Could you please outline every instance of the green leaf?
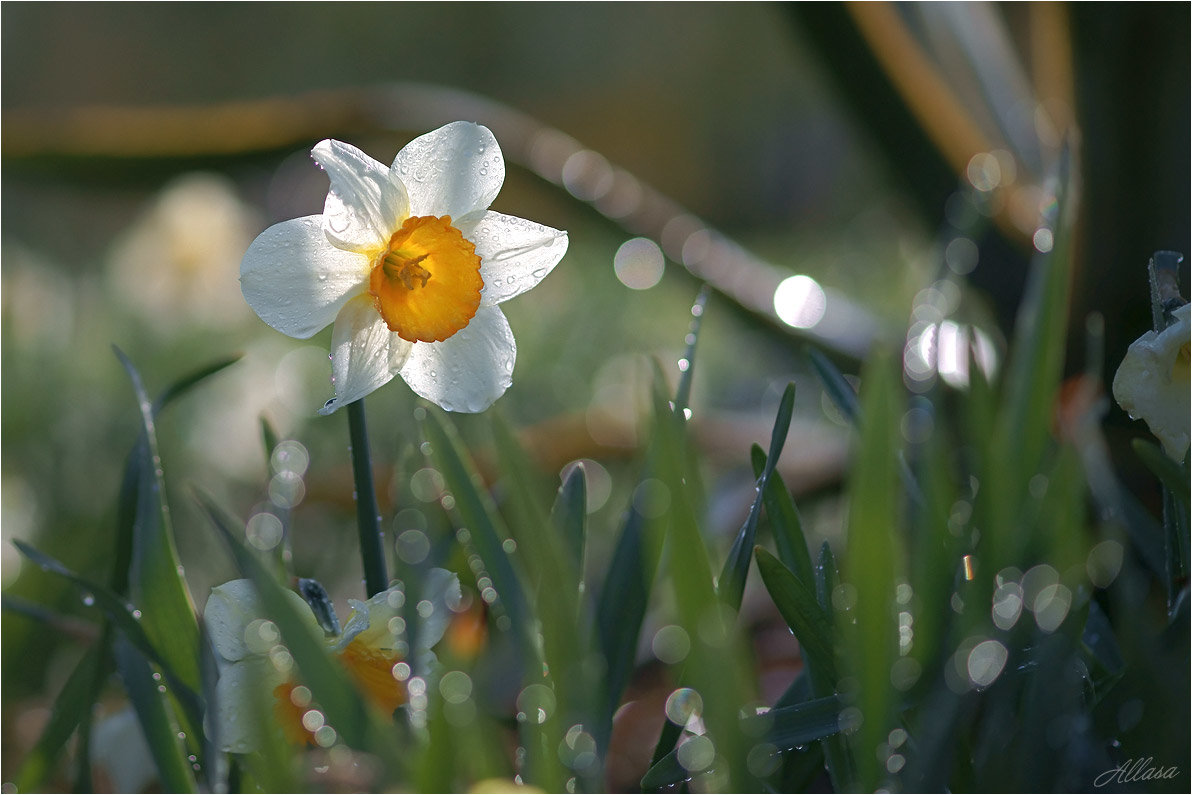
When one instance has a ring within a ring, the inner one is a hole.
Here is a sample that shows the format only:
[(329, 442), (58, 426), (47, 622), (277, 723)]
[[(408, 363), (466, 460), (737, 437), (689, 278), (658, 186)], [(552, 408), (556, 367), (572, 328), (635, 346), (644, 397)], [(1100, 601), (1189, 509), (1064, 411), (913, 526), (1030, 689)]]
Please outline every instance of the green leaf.
[(833, 624), (833, 608), (831, 600), (831, 596), (839, 581), (839, 574), (831, 547), (828, 541), (824, 541), (821, 546), (818, 562), (816, 568), (816, 599), (828, 620)]
[(876, 753), (892, 727), (894, 701), (889, 672), (899, 653), (899, 631), (894, 603), (895, 587), (904, 554), (901, 543), (902, 511), (898, 491), (900, 481), (899, 450), (902, 387), (895, 378), (891, 357), (879, 353), (868, 360), (862, 382), (862, 412), (864, 419), (855, 449), (848, 490), (847, 555), (842, 579), (851, 586), (856, 596), (852, 614), (855, 623), (841, 626), (846, 661), (859, 686), (856, 705), (863, 717), (860, 728), (852, 737), (860, 787), (871, 791), (881, 786), (887, 774)]
[(703, 316), (710, 293), (710, 288), (705, 284), (701, 289), (691, 308), (692, 320), (689, 331), (685, 339), (687, 347), (682, 361), (687, 365), (680, 365), (680, 375), (675, 400), (675, 411), (681, 413), (689, 407), (691, 387), (694, 372), (695, 354), (696, 345), (699, 337)]
[(737, 535), (727, 557), (718, 582), (719, 595), (729, 606), (739, 610), (749, 567), (758, 523), (767, 488), (785, 442), (793, 413), (795, 390), (794, 383), (789, 383), (784, 391), (772, 431), (770, 446), (765, 465), (757, 483), (756, 495), (744, 524)]
[(239, 361), (242, 357), (238, 353), (237, 355), (214, 361), (180, 378), (168, 386), (153, 403), (153, 413), (155, 417), (165, 407), (207, 378), (216, 374)]
[(156, 442), (153, 411), (139, 374), (131, 362), (118, 348), (114, 350), (128, 373), (140, 408), (142, 436), (134, 456), (139, 459), (135, 517), (129, 583), (131, 600), (142, 609), (141, 625), (154, 646), (192, 692), (199, 687), (198, 663), (199, 655), (198, 630), (194, 606), (187, 589), (174, 544)]
[(586, 473), (582, 460), (574, 466), (560, 485), (551, 513), (552, 525), (562, 538), (571, 556), (575, 571), (582, 573), (584, 569), (584, 560), (586, 545), (587, 488)]
[[(831, 696), (800, 704), (771, 710), (765, 714), (747, 717), (740, 721), (741, 731), (745, 736), (756, 737), (758, 744), (768, 743), (782, 750), (787, 750), (831, 736), (840, 731), (838, 718), (842, 705), (837, 697)], [(646, 791), (657, 790), (677, 784), (691, 778), (692, 774), (683, 767), (679, 759), (679, 749), (669, 753), (650, 768), (641, 781), (641, 790)]]
[(186, 756), (185, 746), (178, 736), (179, 728), (167, 709), (165, 696), (159, 690), (148, 662), (132, 644), (118, 638), (113, 645), (115, 664), (137, 716), (159, 774), (162, 790), (166, 792), (197, 792), (198, 788)]
[(145, 657), (160, 666), (167, 683), (190, 715), (197, 718), (201, 712), (195, 691), (175, 671), (166, 656), (160, 652), (142, 627), (141, 620), (133, 612), (133, 608), (118, 596), (105, 587), (71, 571), (60, 562), (18, 539), (11, 541), (22, 554), (43, 570), (66, 578), (77, 587), (85, 600), (92, 601), (116, 627), (136, 650)]
[(806, 350), (812, 364), (830, 398), (847, 420), (854, 424), (859, 423), (860, 409), (856, 393), (840, 371), (826, 356), (817, 349), (809, 346)]
[(48, 721), (35, 745), (25, 758), (14, 779), (17, 792), (41, 791), (52, 772), (63, 747), (79, 725), (81, 720), (92, 711), (97, 682), (106, 676), (105, 670), (109, 667), (100, 654), (100, 647), (96, 645), (90, 648), (77, 665), (54, 702)]
[[(815, 580), (807, 543), (802, 527), (801, 519), (790, 491), (779, 477), (770, 477), (764, 493), (764, 503), (779, 559), (806, 585), (811, 587)], [(756, 478), (760, 477), (765, 468), (767, 457), (758, 445), (754, 445), (751, 450), (751, 459)]]
[(833, 687), (837, 677), (831, 625), (816, 600), (814, 593), (791, 571), (776, 558), (761, 547), (755, 547), (755, 553), (759, 571), (766, 589), (799, 642), (806, 660), (825, 675)]
[(528, 661), (538, 657), (534, 616), (527, 599), (525, 588), (504, 546), (510, 536), (487, 493), (479, 484), (479, 479), (467, 458), (454, 427), (434, 409), (428, 409), (423, 422), (423, 432), (430, 446), (429, 456), (441, 473), (454, 501), (453, 511), (461, 527), (466, 529), (468, 542), (465, 546), (471, 546), (479, 556), (492, 582), (498, 598), (491, 606), (508, 616), (512, 630), (520, 640)]
[(631, 505), (604, 579), (597, 607), (597, 631), (600, 649), (605, 661), (607, 695), (604, 730), (611, 730), (611, 718), (619, 704), (621, 694), (628, 683), (634, 667), (637, 643), (659, 562), (664, 526), (658, 517), (646, 518), (636, 506)]
[(265, 612), (276, 625), (301, 674), (301, 682), (312, 690), (313, 697), (327, 717), (327, 721), (349, 745), (361, 749), (384, 749), (390, 732), (378, 729), (342, 668), (333, 661), (321, 639), (313, 636), (306, 621), (266, 566), (237, 536), (244, 524), (233, 517), (206, 494), (198, 492), (196, 496), (244, 577), (252, 581)]

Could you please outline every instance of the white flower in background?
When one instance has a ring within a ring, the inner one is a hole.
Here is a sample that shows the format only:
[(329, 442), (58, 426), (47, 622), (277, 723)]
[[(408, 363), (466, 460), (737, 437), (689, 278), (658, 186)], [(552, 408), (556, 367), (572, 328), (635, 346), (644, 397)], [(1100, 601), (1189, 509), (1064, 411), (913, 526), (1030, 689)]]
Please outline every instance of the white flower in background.
[(1149, 331), (1131, 344), (1114, 378), (1112, 388), (1115, 399), (1132, 418), (1145, 420), (1150, 430), (1161, 442), (1166, 453), (1178, 461), (1183, 461), (1190, 444), (1190, 354), (1190, 304), (1185, 304), (1173, 313), (1175, 322), (1159, 333)]
[(99, 719), (92, 730), (89, 752), (90, 761), (99, 786), (98, 791), (137, 793), (149, 791), (149, 786), (158, 782), (158, 771), (136, 712), (129, 706)]
[(331, 182), (323, 214), (285, 221), (266, 229), (250, 246), (241, 264), (241, 286), (246, 301), (266, 323), (289, 336), (307, 338), (334, 322), (331, 350), (335, 396), (320, 411), (325, 414), (365, 396), (399, 374), (414, 392), (451, 411), (479, 412), (491, 405), (510, 386), (517, 349), (510, 327), (498, 304), (536, 286), (563, 256), (569, 243), (565, 232), (488, 210), (504, 182), (504, 161), (497, 142), (487, 127), (456, 121), (411, 141), (388, 168), (349, 144), (327, 139), (314, 146), (312, 156), (327, 172)]
[(247, 311), (230, 285), (242, 253), (260, 224), (255, 213), (239, 199), (230, 180), (214, 174), (196, 173), (182, 176), (165, 187), (148, 211), (117, 239), (109, 255), (109, 273), (114, 295), (151, 324), (158, 333), (179, 333), (190, 323), (210, 327), (226, 327), (247, 317)]
[[(266, 617), (252, 582), (240, 578), (213, 588), (204, 610), (204, 620), (220, 666), (213, 727), (222, 750), (243, 754), (260, 747), (268, 718), (261, 709), (271, 707), (273, 721), (294, 744), (330, 744), (336, 735), (308, 716), (318, 696), (292, 677), (293, 661), (275, 625)], [(348, 600), (353, 610), (341, 634), (326, 638), (311, 608), (297, 593), (286, 591), (315, 636), (325, 640), (328, 651), (339, 659), (366, 700), (388, 716), (408, 699), (404, 682), (412, 675), (424, 675), (436, 661), (431, 648), (441, 639), (462, 596), (456, 575), (444, 569), (431, 569), (427, 574), (417, 612), (418, 624), (411, 654), (402, 609), (406, 596), (399, 585), (380, 593), (366, 601)]]

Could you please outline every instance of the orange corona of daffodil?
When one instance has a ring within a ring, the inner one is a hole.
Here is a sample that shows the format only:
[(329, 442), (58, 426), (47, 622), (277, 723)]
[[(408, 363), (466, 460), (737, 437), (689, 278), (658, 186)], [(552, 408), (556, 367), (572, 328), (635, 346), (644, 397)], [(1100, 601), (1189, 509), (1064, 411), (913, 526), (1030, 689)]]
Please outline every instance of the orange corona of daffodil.
[(488, 210), (503, 184), (505, 169), (501, 150), (487, 127), (456, 121), (411, 141), (388, 168), (349, 144), (328, 139), (314, 146), (312, 156), (331, 178), (323, 214), (294, 219), (267, 228), (249, 246), (241, 265), (241, 289), (247, 302), (263, 321), (289, 336), (307, 338), (333, 323), (331, 348), (334, 397), (320, 411), (325, 414), (363, 397), (400, 374), (414, 392), (450, 411), (478, 412), (488, 407), (511, 385), (517, 345), (499, 304), (536, 286), (566, 253), (567, 233), (529, 221)]
[[(265, 617), (250, 580), (234, 580), (213, 589), (204, 611), (204, 618), (220, 663), (220, 676), (216, 688), (215, 729), (222, 750), (243, 753), (258, 748), (268, 718), (292, 744), (320, 744), (321, 715), (315, 710), (317, 696), (293, 677), (291, 662), (275, 626)], [(411, 674), (426, 674), (436, 661), (430, 649), (441, 639), (461, 598), (456, 575), (441, 569), (432, 569), (428, 574), (417, 614), (419, 623), (413, 652), (409, 648), (402, 610), (406, 596), (398, 585), (363, 602), (351, 600), (352, 612), (341, 634), (325, 639), (328, 651), (343, 665), (366, 702), (387, 716), (407, 701), (406, 680)], [(323, 637), (323, 632), (308, 605), (296, 593), (288, 592), (308, 621), (311, 633)], [(268, 716), (258, 708), (272, 700)]]

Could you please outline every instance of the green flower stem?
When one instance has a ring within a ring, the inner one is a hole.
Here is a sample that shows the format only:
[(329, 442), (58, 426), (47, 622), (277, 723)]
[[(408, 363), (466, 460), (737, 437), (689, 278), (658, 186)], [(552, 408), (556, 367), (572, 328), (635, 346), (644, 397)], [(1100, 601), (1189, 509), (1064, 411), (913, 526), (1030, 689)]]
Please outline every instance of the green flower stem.
[(367, 595), (370, 597), (385, 590), (388, 584), (383, 538), (372, 472), (371, 459), (367, 437), (363, 399), (358, 399), (347, 406), (349, 422), (350, 450), (354, 476), (358, 531)]

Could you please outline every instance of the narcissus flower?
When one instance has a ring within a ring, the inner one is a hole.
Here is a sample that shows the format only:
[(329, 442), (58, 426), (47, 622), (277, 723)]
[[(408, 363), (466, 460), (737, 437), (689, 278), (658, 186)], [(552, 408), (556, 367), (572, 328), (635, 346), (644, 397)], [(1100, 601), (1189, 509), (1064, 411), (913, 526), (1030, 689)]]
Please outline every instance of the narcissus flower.
[[(288, 740), (297, 744), (327, 745), (336, 738), (316, 708), (317, 696), (294, 677), (293, 661), (274, 624), (266, 617), (251, 580), (238, 579), (213, 588), (204, 610), (204, 620), (220, 665), (213, 727), (222, 750), (243, 754), (259, 748), (270, 718)], [(287, 592), (314, 636), (324, 639), (329, 654), (338, 658), (366, 701), (387, 716), (407, 701), (406, 683), (411, 676), (425, 676), (436, 662), (431, 648), (441, 639), (461, 598), (458, 578), (444, 569), (429, 570), (416, 611), (418, 626), (409, 634), (403, 617), (404, 591), (397, 585), (364, 601), (348, 600), (353, 610), (341, 633), (327, 638), (313, 611), (297, 593)], [(414, 648), (408, 642), (412, 633)]]
[(1190, 304), (1185, 304), (1172, 313), (1176, 321), (1159, 333), (1150, 331), (1131, 344), (1114, 378), (1112, 388), (1115, 399), (1132, 418), (1145, 420), (1150, 430), (1161, 441), (1166, 454), (1181, 462), (1188, 451), (1190, 442), (1190, 340)]
[(323, 214), (284, 221), (265, 230), (248, 248), (241, 265), (241, 285), (246, 301), (267, 324), (292, 337), (307, 338), (334, 322), (331, 350), (335, 396), (320, 411), (325, 414), (364, 396), (399, 374), (416, 393), (451, 411), (479, 412), (491, 405), (511, 384), (516, 351), (513, 335), (499, 304), (536, 286), (566, 253), (567, 233), (529, 221), (487, 210), (503, 184), (505, 173), (502, 153), (490, 130), (475, 123), (455, 122), (410, 141), (388, 168), (349, 144), (327, 139), (313, 147), (312, 156), (331, 178)]

